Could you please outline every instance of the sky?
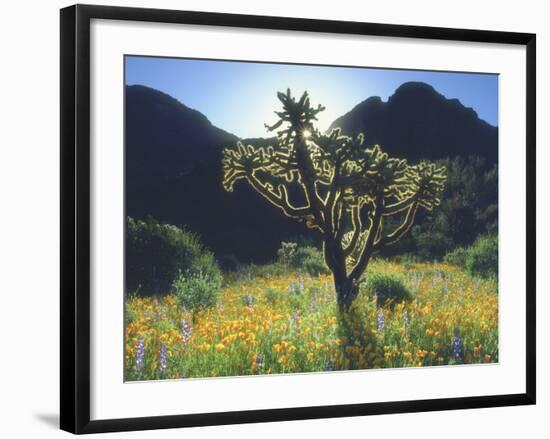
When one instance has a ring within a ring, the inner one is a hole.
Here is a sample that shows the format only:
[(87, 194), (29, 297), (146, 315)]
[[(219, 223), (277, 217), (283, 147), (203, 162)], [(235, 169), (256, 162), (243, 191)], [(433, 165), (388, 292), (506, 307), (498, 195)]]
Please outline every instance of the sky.
[(498, 75), (488, 74), (382, 69), (376, 68), (299, 65), (191, 59), (127, 56), (125, 60), (125, 84), (130, 85), (139, 84), (153, 88), (168, 94), (187, 106), (203, 113), (214, 125), (242, 138), (253, 137), (271, 137), (264, 127), (265, 123), (272, 124), (278, 120), (273, 111), (281, 109), (275, 93), (290, 88), (293, 94), (299, 96), (307, 89), (312, 105), (322, 104), (327, 109), (318, 115), (318, 128), (325, 131), (333, 121), (370, 96), (380, 96), (385, 102), (401, 84), (411, 81), (427, 82), (447, 98), (457, 98), (467, 107), (473, 108), (481, 118), (494, 126), (498, 126)]

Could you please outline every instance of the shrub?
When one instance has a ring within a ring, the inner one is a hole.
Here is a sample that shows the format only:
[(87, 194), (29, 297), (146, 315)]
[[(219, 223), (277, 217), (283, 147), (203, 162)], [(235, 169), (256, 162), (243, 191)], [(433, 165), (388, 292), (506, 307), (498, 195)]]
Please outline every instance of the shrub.
[(440, 260), (446, 253), (448, 249), (452, 247), (452, 243), (449, 237), (444, 233), (434, 230), (424, 228), (420, 226), (415, 226), (412, 230), (412, 235), (416, 243), (416, 256), (420, 259), (426, 261)]
[(146, 221), (127, 218), (126, 249), (126, 288), (128, 292), (137, 292), (141, 295), (159, 294), (168, 293), (173, 282), (180, 272), (200, 272), (216, 281), (221, 281), (221, 274), (212, 253), (205, 249), (196, 235), (172, 225), (162, 224), (150, 217)]
[(281, 264), (288, 265), (297, 270), (302, 271), (312, 276), (317, 276), (320, 274), (329, 274), (330, 271), (325, 262), (321, 251), (314, 247), (308, 246), (299, 247), (298, 244), (290, 242), (282, 242), (281, 247), (278, 251), (279, 260)]
[(307, 300), (307, 296), (298, 294), (288, 294), (287, 298), (285, 301), (285, 305), (282, 306), (288, 311), (295, 311), (299, 310), (302, 311), (306, 309), (309, 302)]
[(274, 305), (278, 303), (283, 297), (283, 293), (280, 291), (276, 289), (272, 288), (267, 288), (265, 291), (265, 297), (267, 301), (270, 305)]
[(173, 283), (172, 288), (173, 293), (177, 301), (186, 308), (194, 312), (201, 308), (208, 308), (213, 306), (217, 303), (218, 292), (221, 285), (219, 279), (213, 278), (207, 274), (200, 271), (198, 272), (190, 271), (186, 273), (180, 273)]
[(476, 239), (473, 245), (467, 248), (458, 248), (450, 252), (445, 256), (444, 261), (447, 263), (464, 267), (471, 275), (485, 277), (496, 277), (498, 274), (498, 237), (495, 235), (482, 235)]
[(409, 301), (413, 299), (413, 295), (407, 287), (401, 277), (381, 272), (375, 272), (369, 275), (368, 275), (365, 286), (367, 293), (372, 296), (376, 295), (378, 307), (387, 304), (393, 304), (405, 301)]
[(305, 260), (309, 258), (315, 258), (320, 256), (320, 252), (314, 247), (305, 246), (307, 247), (301, 247), (297, 248), (289, 262), (292, 266), (297, 267), (302, 267)]
[(446, 254), (444, 258), (444, 262), (452, 265), (456, 265), (464, 268), (466, 264), (466, 260), (468, 256), (468, 249), (461, 247), (459, 247)]
[(222, 281), (222, 277), (220, 269), (212, 253), (203, 249), (196, 257), (192, 259), (190, 266), (189, 271), (196, 272), (200, 272), (207, 276), (213, 280), (221, 284)]
[(322, 274), (329, 274), (330, 272), (325, 262), (323, 257), (319, 255), (320, 256), (310, 256), (304, 259), (302, 263), (301, 268), (307, 273), (312, 276), (318, 276)]
[(281, 246), (277, 252), (278, 259), (284, 264), (288, 264), (291, 263), (292, 258), (295, 254), (297, 249), (297, 243), (291, 242), (281, 242)]
[(473, 275), (484, 277), (498, 277), (498, 235), (485, 235), (477, 238), (473, 245), (469, 248), (465, 263), (466, 269)]
[(330, 271), (325, 262), (324, 257), (321, 252), (321, 251), (314, 247), (302, 247), (297, 249), (292, 259), (292, 265), (298, 269), (307, 273), (312, 276), (317, 276), (321, 274), (329, 274)]

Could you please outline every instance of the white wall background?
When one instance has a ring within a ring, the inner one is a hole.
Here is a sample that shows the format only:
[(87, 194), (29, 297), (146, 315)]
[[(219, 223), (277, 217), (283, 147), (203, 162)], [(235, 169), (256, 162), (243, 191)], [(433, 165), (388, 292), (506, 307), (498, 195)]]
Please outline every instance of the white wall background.
[[(58, 380), (59, 194), (59, 120), (58, 116), (59, 94), (59, 30), (58, 9), (71, 3), (57, 0), (46, 2), (29, 0), (3, 4), (0, 22), (0, 186), (0, 364), (0, 435), (7, 438), (26, 437), (60, 437), (67, 434), (58, 430)], [(548, 142), (550, 130), (543, 123), (549, 116), (550, 87), (544, 77), (550, 77), (550, 31), (545, 2), (533, 0), (507, 3), (501, 0), (446, 2), (432, 0), (379, 2), (368, 3), (349, 0), (334, 2), (283, 0), (266, 3), (249, 0), (168, 0), (144, 1), (104, 0), (96, 3), (104, 4), (317, 18), (530, 32), (537, 32), (538, 64), (538, 251), (538, 401), (538, 406), (322, 420), (116, 434), (108, 437), (150, 437), (229, 438), (332, 437), (400, 437), (413, 438), (544, 437), (550, 429), (545, 415), (550, 414), (550, 383), (543, 372), (548, 356), (549, 324), (543, 320), (550, 309), (544, 293), (550, 286), (543, 274), (550, 261), (545, 245), (550, 245), (550, 233), (542, 225), (550, 219), (550, 210), (544, 203), (550, 190), (550, 175), (543, 173), (545, 163), (550, 165), (550, 153), (541, 146)]]

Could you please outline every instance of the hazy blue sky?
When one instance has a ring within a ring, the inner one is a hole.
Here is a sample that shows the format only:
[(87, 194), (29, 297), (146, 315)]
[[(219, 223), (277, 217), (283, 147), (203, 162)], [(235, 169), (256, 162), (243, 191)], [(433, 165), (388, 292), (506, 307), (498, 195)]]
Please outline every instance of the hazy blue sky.
[(422, 81), (430, 84), (440, 93), (449, 98), (458, 98), (466, 107), (472, 107), (482, 119), (496, 126), (498, 122), (498, 76), (494, 75), (359, 68), (272, 64), (226, 61), (193, 60), (169, 58), (133, 57), (126, 57), (126, 85), (142, 84), (169, 94), (184, 104), (205, 114), (213, 124), (240, 137), (269, 137), (263, 123), (271, 124), (278, 119), (272, 111), (280, 109), (276, 93), (290, 87), (294, 95), (301, 95), (304, 90), (308, 90), (313, 105), (322, 104), (327, 109), (319, 115), (319, 129), (326, 129), (333, 120), (349, 111), (356, 105), (370, 96), (380, 96), (385, 102), (403, 82)]

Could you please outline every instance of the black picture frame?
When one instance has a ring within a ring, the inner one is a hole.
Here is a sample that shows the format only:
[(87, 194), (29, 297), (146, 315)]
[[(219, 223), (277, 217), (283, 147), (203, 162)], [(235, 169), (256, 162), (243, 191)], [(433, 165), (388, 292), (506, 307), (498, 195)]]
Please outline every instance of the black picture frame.
[[(61, 146), (61, 218), (60, 363), (60, 427), (75, 434), (276, 421), (444, 410), (536, 404), (535, 239), (535, 218), (536, 72), (536, 38), (535, 34), (351, 22), (292, 18), (118, 7), (76, 5), (62, 9), (60, 14)], [(526, 393), (438, 399), (276, 409), (215, 413), (188, 414), (120, 419), (90, 420), (90, 141), (90, 23), (91, 19), (122, 20), (300, 31), (458, 41), (512, 44), (526, 46), (526, 143), (527, 165), (526, 296)]]

